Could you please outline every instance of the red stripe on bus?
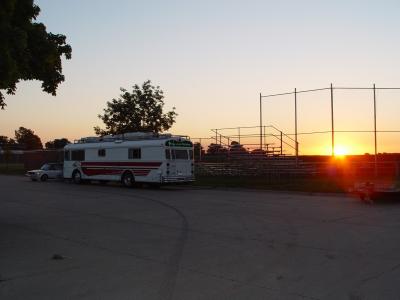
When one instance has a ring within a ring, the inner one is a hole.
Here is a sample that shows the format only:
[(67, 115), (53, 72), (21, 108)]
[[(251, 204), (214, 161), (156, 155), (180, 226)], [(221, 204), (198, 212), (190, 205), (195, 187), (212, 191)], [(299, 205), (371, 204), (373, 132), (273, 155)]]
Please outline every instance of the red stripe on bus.
[[(83, 173), (88, 176), (103, 175), (120, 175), (125, 170), (115, 169), (96, 169), (82, 168)], [(149, 174), (150, 170), (145, 170), (135, 171), (134, 169), (133, 174), (139, 176), (145, 176)]]
[(83, 168), (82, 170), (84, 174), (88, 176), (103, 175), (118, 175), (122, 174), (122, 170), (106, 169), (85, 169)]
[(84, 166), (135, 166), (154, 167), (158, 167), (163, 163), (159, 162), (81, 162), (81, 165)]
[(138, 167), (132, 167), (126, 166), (128, 167), (116, 166), (118, 167), (112, 166), (82, 166), (82, 169), (90, 169), (97, 170), (95, 169), (119, 170), (123, 170), (142, 171), (148, 171), (158, 169), (156, 168), (152, 168), (146, 167), (148, 168)]

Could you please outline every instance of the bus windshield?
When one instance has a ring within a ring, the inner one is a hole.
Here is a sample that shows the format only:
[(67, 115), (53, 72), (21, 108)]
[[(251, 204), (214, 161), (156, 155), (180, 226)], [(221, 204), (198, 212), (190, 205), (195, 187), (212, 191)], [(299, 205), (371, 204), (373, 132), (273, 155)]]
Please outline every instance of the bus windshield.
[(166, 159), (179, 160), (185, 160), (192, 159), (193, 153), (192, 155), (193, 151), (190, 149), (166, 149), (165, 151), (165, 155)]

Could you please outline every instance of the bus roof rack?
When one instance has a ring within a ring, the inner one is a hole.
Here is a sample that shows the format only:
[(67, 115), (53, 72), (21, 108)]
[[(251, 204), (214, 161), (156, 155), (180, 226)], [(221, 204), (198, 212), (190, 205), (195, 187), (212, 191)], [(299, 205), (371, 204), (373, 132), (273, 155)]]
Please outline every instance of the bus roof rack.
[(96, 143), (103, 142), (124, 141), (148, 140), (161, 139), (176, 138), (191, 139), (187, 136), (179, 135), (173, 135), (169, 133), (161, 134), (153, 132), (129, 132), (123, 134), (113, 135), (97, 136), (87, 137), (83, 137), (78, 140), (75, 140), (74, 143)]

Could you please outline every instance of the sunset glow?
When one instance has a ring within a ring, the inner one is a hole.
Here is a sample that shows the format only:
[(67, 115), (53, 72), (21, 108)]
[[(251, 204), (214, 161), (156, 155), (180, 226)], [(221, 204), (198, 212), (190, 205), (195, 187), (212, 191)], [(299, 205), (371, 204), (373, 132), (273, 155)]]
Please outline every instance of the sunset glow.
[(334, 154), (336, 156), (340, 156), (342, 157), (350, 154), (350, 150), (348, 146), (341, 145), (337, 145), (336, 147), (335, 145)]

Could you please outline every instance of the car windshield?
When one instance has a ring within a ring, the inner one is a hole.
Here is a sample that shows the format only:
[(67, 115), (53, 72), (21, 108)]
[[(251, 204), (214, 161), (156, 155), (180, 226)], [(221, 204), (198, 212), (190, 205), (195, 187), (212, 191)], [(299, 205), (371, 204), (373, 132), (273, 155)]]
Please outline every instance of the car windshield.
[(50, 166), (48, 164), (44, 164), (41, 168), (41, 170), (46, 170), (44, 171), (49, 170)]

